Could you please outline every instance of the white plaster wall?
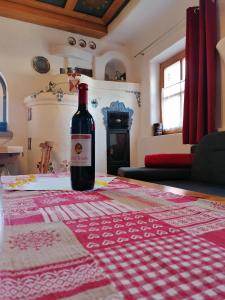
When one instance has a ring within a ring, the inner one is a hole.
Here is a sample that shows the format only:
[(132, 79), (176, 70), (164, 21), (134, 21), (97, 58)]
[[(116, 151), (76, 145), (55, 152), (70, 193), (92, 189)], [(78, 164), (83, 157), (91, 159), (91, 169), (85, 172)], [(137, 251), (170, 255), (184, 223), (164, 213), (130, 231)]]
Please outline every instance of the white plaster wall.
[[(23, 101), (25, 97), (46, 87), (54, 74), (59, 74), (59, 67), (66, 67), (72, 63), (78, 63), (76, 59), (72, 60), (65, 59), (64, 57), (50, 54), (50, 45), (67, 43), (67, 38), (72, 35), (77, 39), (84, 38), (88, 41), (90, 38), (59, 30), (14, 20), (6, 18), (0, 17), (0, 71), (6, 79), (8, 87), (8, 120), (9, 128), (13, 133), (13, 138), (9, 140), (1, 139), (0, 143), (5, 143), (9, 145), (20, 145), (24, 147), (24, 156), (19, 158), (19, 173), (27, 173), (27, 116), (25, 107)], [(33, 68), (31, 63), (33, 56), (44, 56), (49, 60), (51, 67), (49, 74), (38, 74)], [(123, 47), (100, 40), (90, 39), (95, 41), (97, 45), (95, 55), (99, 55), (107, 51), (122, 49)], [(49, 110), (49, 114), (53, 113)]]
[[(190, 152), (190, 145), (185, 146), (182, 144), (182, 140), (179, 134), (161, 136), (160, 138), (152, 136), (152, 124), (160, 121), (160, 114), (159, 110), (160, 106), (160, 96), (157, 87), (159, 83), (159, 66), (160, 62), (164, 56), (159, 57), (159, 54), (163, 53), (167, 49), (171, 47), (179, 41), (182, 41), (185, 34), (185, 24), (183, 23), (176, 28), (166, 37), (148, 51), (144, 57), (139, 57), (137, 58), (141, 67), (141, 87), (142, 103), (143, 103), (141, 111), (141, 134), (139, 142), (138, 161), (139, 166), (143, 164), (144, 156), (145, 154), (150, 153), (184, 152)], [(181, 50), (179, 45), (170, 52), (175, 54)]]
[[(139, 39), (133, 45), (129, 45), (130, 53), (135, 54), (153, 41), (158, 40), (146, 51), (144, 56), (138, 56), (134, 59), (133, 64), (136, 71), (136, 80), (141, 82), (142, 104), (140, 129), (141, 127), (141, 136), (139, 142), (140, 147), (138, 149), (138, 165), (143, 165), (143, 159), (145, 154), (149, 153), (172, 152), (190, 152), (190, 146), (182, 144), (182, 136), (179, 134), (168, 135), (157, 137), (152, 136), (152, 124), (159, 121), (159, 92), (156, 88), (158, 80), (158, 70), (160, 61), (164, 54), (168, 53), (168, 47), (171, 54), (177, 52), (182, 49), (179, 44), (184, 46), (184, 42), (182, 42), (185, 36), (185, 12), (187, 7), (191, 6), (198, 5), (198, 0), (194, 1), (179, 1), (177, 9), (173, 11), (178, 15), (170, 16), (164, 16), (164, 22), (154, 27), (154, 32), (150, 31), (150, 35), (148, 37), (146, 33), (149, 29), (146, 27)], [(216, 115), (216, 125), (219, 130), (225, 130), (225, 62), (218, 55), (217, 90)], [(225, 0), (218, 0), (217, 3), (218, 29), (218, 41), (225, 36)], [(173, 26), (179, 21), (178, 16), (179, 16), (181, 23), (177, 26)], [(169, 28), (174, 28), (167, 34), (162, 34), (168, 31)], [(176, 44), (177, 51), (172, 46)]]
[[(157, 87), (159, 83), (159, 64), (170, 55), (177, 53), (185, 47), (184, 39), (186, 32), (186, 25), (185, 16), (187, 7), (198, 5), (198, 0), (186, 1), (177, 1), (176, 9), (163, 16), (163, 21), (158, 15), (158, 23), (154, 22), (154, 30), (151, 31), (151, 28), (144, 28), (143, 33), (134, 43), (130, 45), (130, 52), (135, 56), (140, 50), (144, 49), (147, 45), (151, 44), (148, 50), (144, 51), (144, 55), (139, 55), (134, 57), (133, 61), (136, 72), (136, 80), (141, 81), (141, 94), (142, 102), (140, 122), (140, 131), (138, 153), (138, 165), (143, 165), (144, 155), (148, 153), (165, 153), (178, 152), (182, 153), (190, 151), (190, 145), (182, 145), (182, 138), (181, 134), (166, 135), (158, 137), (152, 136), (152, 124), (160, 121), (160, 112), (159, 108), (160, 98), (159, 91)], [(164, 12), (163, 10), (159, 14)]]

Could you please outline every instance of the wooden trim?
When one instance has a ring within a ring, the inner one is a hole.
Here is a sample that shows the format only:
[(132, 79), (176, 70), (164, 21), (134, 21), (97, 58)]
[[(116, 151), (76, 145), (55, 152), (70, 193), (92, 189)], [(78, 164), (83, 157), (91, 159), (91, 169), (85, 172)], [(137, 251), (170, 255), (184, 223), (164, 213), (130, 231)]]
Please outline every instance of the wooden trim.
[(179, 60), (180, 60), (185, 57), (185, 50), (182, 50), (182, 51), (176, 54), (160, 64), (160, 68), (166, 69), (165, 68)]
[(72, 10), (73, 10), (78, 0), (67, 0), (65, 7), (65, 9)]
[(83, 34), (89, 36), (100, 38), (106, 35), (108, 29), (104, 25), (98, 24), (93, 23), (86, 20), (82, 20), (80, 19), (53, 13), (54, 12), (42, 11), (40, 15), (40, 9), (15, 3), (5, 0), (0, 0), (0, 15), (2, 16), (11, 18), (23, 21), (55, 28), (71, 32)]
[(115, 14), (120, 8), (124, 3), (126, 1), (122, 0), (114, 0), (113, 2), (107, 11), (102, 18), (102, 19), (104, 23), (104, 24), (108, 24)]
[(175, 128), (173, 129), (163, 130), (163, 135), (167, 134), (171, 134), (182, 133), (182, 128)]
[[(50, 4), (44, 3), (34, 0), (22, 0), (22, 4), (20, 0), (1, 0), (0, 2), (8, 2), (12, 4), (12, 8), (15, 3), (18, 4), (42, 10), (42, 11), (38, 11), (40, 15), (43, 11), (51, 12), (55, 13), (56, 14), (68, 16), (91, 22), (98, 24), (104, 25), (104, 23), (101, 18), (85, 14), (79, 12), (73, 11), (73, 8), (69, 8), (72, 7), (72, 2), (70, 2), (71, 7), (69, 4), (67, 9), (67, 3), (65, 8), (58, 7)], [(67, 0), (67, 2), (70, 1), (76, 1), (78, 0)]]
[(160, 85), (159, 83), (159, 87), (160, 103), (160, 123), (162, 123), (162, 89), (164, 85), (164, 67), (163, 69), (161, 63), (160, 65), (160, 72), (159, 77), (160, 75), (159, 81)]

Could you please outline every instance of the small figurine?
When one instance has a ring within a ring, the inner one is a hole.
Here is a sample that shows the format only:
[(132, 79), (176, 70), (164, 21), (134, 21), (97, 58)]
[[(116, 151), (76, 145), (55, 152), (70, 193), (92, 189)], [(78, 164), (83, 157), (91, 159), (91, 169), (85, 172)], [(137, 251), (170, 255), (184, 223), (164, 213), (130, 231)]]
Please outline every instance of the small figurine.
[(47, 89), (46, 92), (55, 92), (56, 83), (54, 83), (51, 81), (50, 81)]

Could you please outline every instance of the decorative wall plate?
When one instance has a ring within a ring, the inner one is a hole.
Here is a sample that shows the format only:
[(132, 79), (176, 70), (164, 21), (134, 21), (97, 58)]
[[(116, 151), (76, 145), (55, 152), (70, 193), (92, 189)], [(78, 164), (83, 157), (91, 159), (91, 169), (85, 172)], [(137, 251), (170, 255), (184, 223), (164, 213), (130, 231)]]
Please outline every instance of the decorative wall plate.
[(76, 39), (74, 37), (70, 36), (70, 38), (69, 36), (67, 40), (68, 40), (69, 45), (73, 46), (76, 45)]
[(86, 46), (87, 45), (85, 40), (81, 39), (80, 38), (79, 43), (80, 47), (85, 48)]
[(96, 44), (92, 41), (90, 41), (89, 44), (89, 48), (93, 50), (97, 49), (96, 48)]
[(50, 68), (50, 64), (48, 60), (47, 59), (47, 58), (40, 56), (36, 56), (35, 58), (34, 56), (32, 63), (33, 63), (33, 67), (38, 73), (42, 73), (43, 74), (49, 72)]

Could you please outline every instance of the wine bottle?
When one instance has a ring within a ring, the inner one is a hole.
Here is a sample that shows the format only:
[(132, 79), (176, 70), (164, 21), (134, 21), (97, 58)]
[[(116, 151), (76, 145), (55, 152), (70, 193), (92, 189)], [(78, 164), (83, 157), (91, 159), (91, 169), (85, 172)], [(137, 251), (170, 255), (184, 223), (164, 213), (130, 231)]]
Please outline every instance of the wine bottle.
[(87, 107), (88, 99), (88, 85), (84, 83), (78, 84), (78, 99), (79, 103), (77, 112), (73, 115), (71, 126), (71, 165), (70, 169), (71, 177), (71, 183), (72, 189), (77, 190), (88, 190), (93, 189), (95, 180), (95, 124), (93, 118), (89, 112)]

